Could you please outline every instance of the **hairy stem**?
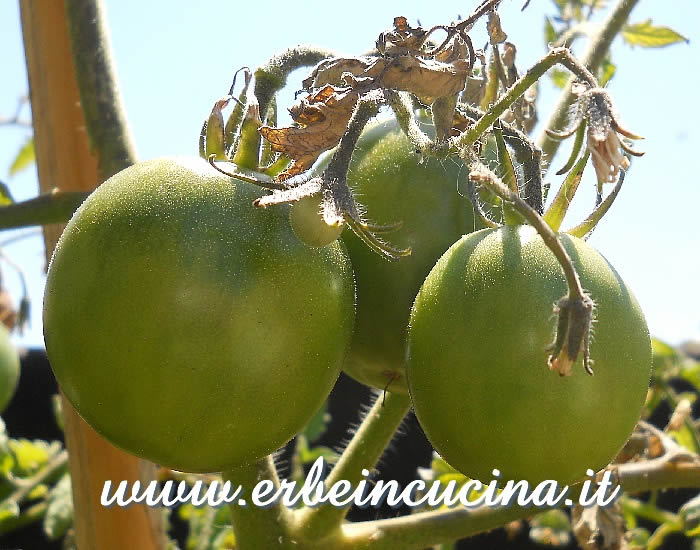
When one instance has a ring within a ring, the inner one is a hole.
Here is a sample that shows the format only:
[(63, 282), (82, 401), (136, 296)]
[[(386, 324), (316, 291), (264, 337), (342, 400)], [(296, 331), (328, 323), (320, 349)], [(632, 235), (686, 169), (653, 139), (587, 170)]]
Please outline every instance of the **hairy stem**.
[(571, 71), (574, 75), (592, 87), (597, 87), (598, 83), (593, 75), (565, 48), (554, 48), (547, 55), (537, 62), (504, 93), (499, 100), (494, 103), (475, 124), (462, 134), (450, 142), (454, 152), (470, 147), (488, 130), (500, 115), (504, 112), (538, 80), (548, 70), (556, 64), (561, 64)]
[(512, 203), (518, 212), (535, 228), (545, 244), (553, 253), (562, 267), (568, 285), (569, 299), (585, 299), (585, 295), (578, 275), (569, 256), (557, 235), (537, 212), (532, 208), (516, 193), (511, 190), (492, 172), (482, 165), (477, 165), (474, 170), (470, 173), (469, 177), (484, 185), (494, 193), (506, 201)]
[(91, 146), (98, 158), (98, 167), (103, 180), (135, 162), (136, 156), (123, 108), (111, 55), (111, 48), (101, 3), (89, 0), (66, 0), (66, 6), (72, 50), (82, 109), (85, 114), (86, 128), (91, 141)]
[(296, 69), (307, 66), (312, 66), (325, 59), (333, 56), (332, 51), (306, 46), (299, 46), (287, 50), (270, 58), (267, 62), (255, 71), (255, 84), (254, 91), (259, 103), (260, 113), (264, 116), (275, 93), (284, 87), (288, 75)]
[[(410, 401), (409, 396), (397, 393), (386, 392), (383, 396), (379, 396), (325, 481), (325, 487), (329, 488), (341, 480), (346, 480), (355, 485), (363, 479), (362, 470), (372, 468), (379, 459), (403, 419), (410, 409)], [(305, 508), (299, 512), (298, 529), (305, 537), (316, 538), (321, 537), (337, 529), (348, 512), (349, 507), (344, 508), (324, 505), (314, 508)]]
[(243, 489), (243, 493), (248, 500), (247, 504), (243, 505), (233, 501), (230, 506), (233, 527), (236, 540), (236, 548), (243, 550), (255, 550), (260, 548), (273, 549), (290, 548), (293, 544), (287, 534), (291, 511), (284, 507), (279, 500), (270, 506), (266, 507), (255, 507), (250, 500), (250, 495), (257, 484), (265, 480), (271, 481), (275, 488), (279, 488), (279, 481), (272, 457), (268, 456), (254, 464), (241, 466), (221, 474), (225, 481), (230, 481), (233, 486), (239, 486)]
[[(417, 550), (438, 544), (448, 543), (498, 527), (515, 520), (525, 518), (533, 513), (533, 508), (515, 506), (495, 507), (482, 506), (472, 509), (458, 508), (419, 513), (397, 518), (344, 525), (341, 538), (335, 548), (342, 550), (392, 550), (397, 547), (406, 550)], [(640, 492), (666, 488), (700, 488), (700, 461), (679, 461), (672, 453), (656, 459), (618, 465), (612, 467), (623, 490), (627, 493)], [(572, 499), (576, 489), (572, 486)]]
[(16, 228), (57, 223), (64, 223), (68, 221), (75, 211), (90, 193), (82, 191), (55, 191), (50, 193), (42, 194), (35, 198), (6, 206), (0, 208), (0, 229)]
[[(599, 69), (614, 39), (620, 31), (639, 0), (619, 0), (617, 4), (611, 11), (607, 18), (602, 24), (600, 30), (591, 40), (580, 62), (590, 71), (594, 73)], [(576, 98), (572, 91), (573, 79), (570, 79), (560, 96), (559, 100), (542, 132), (537, 140), (537, 145), (542, 151), (549, 163), (558, 149), (560, 142), (551, 138), (546, 134), (546, 129), (555, 131), (560, 130), (565, 126), (567, 120), (569, 108)]]

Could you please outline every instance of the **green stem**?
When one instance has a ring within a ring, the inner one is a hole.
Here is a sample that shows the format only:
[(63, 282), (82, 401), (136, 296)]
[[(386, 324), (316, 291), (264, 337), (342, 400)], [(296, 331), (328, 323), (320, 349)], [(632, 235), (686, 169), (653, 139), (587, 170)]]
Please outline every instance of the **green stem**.
[(481, 507), (471, 510), (462, 508), (421, 513), (383, 520), (347, 524), (343, 526), (343, 543), (335, 547), (341, 550), (418, 550), (438, 544), (448, 543), (499, 527), (509, 522), (525, 517), (533, 512), (532, 508), (511, 507)]
[(291, 512), (281, 504), (279, 500), (271, 506), (265, 508), (256, 506), (249, 500), (255, 486), (262, 481), (271, 480), (275, 488), (279, 488), (279, 481), (272, 457), (268, 456), (260, 461), (250, 465), (245, 465), (235, 469), (222, 473), (223, 480), (230, 481), (234, 487), (238, 486), (242, 487), (244, 497), (249, 502), (244, 506), (234, 501), (230, 505), (232, 524), (236, 540), (236, 547), (241, 550), (276, 549), (295, 547), (287, 535)]
[(652, 534), (647, 541), (646, 550), (656, 550), (661, 547), (666, 537), (673, 533), (682, 531), (682, 525), (662, 524)]
[[(366, 522), (345, 524), (335, 547), (339, 550), (391, 550), (398, 548), (405, 550), (417, 550), (437, 544), (448, 543), (498, 527), (515, 520), (525, 518), (533, 513), (533, 509), (516, 506), (506, 508), (485, 506), (469, 510), (462, 508), (424, 512), (396, 518)], [(680, 462), (671, 455), (666, 455), (657, 459), (612, 466), (625, 493), (650, 491), (667, 488), (700, 488), (700, 462)], [(570, 496), (575, 499), (575, 492)]]
[(332, 57), (333, 53), (327, 50), (306, 46), (298, 46), (272, 57), (263, 65), (255, 71), (255, 82), (254, 93), (258, 100), (261, 115), (265, 115), (275, 93), (284, 87), (288, 75), (294, 70), (302, 67), (315, 65), (324, 59)]
[(89, 192), (77, 191), (57, 191), (50, 193), (44, 194), (32, 199), (2, 207), (0, 207), (0, 229), (16, 228), (57, 223), (64, 223), (68, 221), (76, 210), (88, 196)]
[(554, 48), (547, 55), (537, 62), (504, 93), (498, 101), (492, 105), (480, 119), (464, 133), (451, 141), (451, 146), (455, 152), (462, 149), (467, 149), (477, 141), (483, 133), (487, 131), (500, 115), (505, 111), (555, 64), (561, 64), (571, 71), (575, 76), (584, 81), (591, 87), (597, 87), (598, 83), (593, 75), (565, 48)]
[(110, 55), (111, 49), (102, 4), (93, 0), (66, 0), (65, 4), (76, 74), (87, 131), (91, 141), (91, 147), (97, 157), (100, 176), (105, 179), (134, 163), (136, 156), (123, 108), (114, 69)]
[[(355, 486), (363, 479), (362, 470), (373, 468), (394, 435), (396, 430), (410, 409), (410, 398), (403, 394), (387, 392), (377, 399), (325, 481), (326, 490), (341, 480), (346, 480)], [(325, 505), (313, 508), (306, 508), (299, 511), (298, 530), (304, 537), (313, 539), (325, 536), (338, 528), (350, 508)]]
[(624, 512), (631, 513), (640, 518), (654, 522), (658, 524), (668, 523), (680, 525), (680, 519), (676, 514), (660, 509), (655, 504), (641, 501), (624, 495), (620, 500), (620, 504)]
[(512, 191), (492, 172), (484, 166), (479, 166), (470, 173), (469, 177), (484, 185), (494, 193), (506, 201), (512, 203), (519, 213), (535, 228), (545, 244), (554, 254), (561, 266), (568, 284), (568, 297), (573, 300), (579, 299), (584, 300), (585, 296), (579, 277), (568, 254), (562, 244), (557, 235), (537, 212), (531, 207), (516, 193)]
[(51, 458), (43, 469), (39, 470), (35, 475), (27, 479), (23, 480), (21, 485), (12, 493), (7, 497), (6, 501), (13, 501), (19, 505), (35, 487), (45, 482), (60, 470), (65, 469), (68, 461), (68, 452), (64, 449)]
[[(603, 23), (599, 31), (591, 40), (586, 51), (580, 60), (590, 72), (595, 73), (600, 67), (614, 39), (620, 31), (639, 0), (620, 0)], [(544, 128), (555, 131), (560, 130), (565, 126), (567, 120), (569, 108), (576, 98), (572, 91), (573, 79), (570, 79), (561, 95), (558, 102)], [(549, 137), (544, 129), (537, 140), (537, 145), (541, 148), (546, 159), (551, 160), (559, 147), (560, 142)]]

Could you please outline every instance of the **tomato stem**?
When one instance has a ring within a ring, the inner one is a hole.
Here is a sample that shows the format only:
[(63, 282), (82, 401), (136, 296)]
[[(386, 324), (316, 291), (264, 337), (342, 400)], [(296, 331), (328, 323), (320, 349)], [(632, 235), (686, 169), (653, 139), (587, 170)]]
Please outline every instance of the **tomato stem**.
[[(398, 427), (410, 409), (410, 399), (408, 395), (390, 392), (386, 392), (376, 399), (370, 411), (364, 419), (325, 481), (326, 490), (341, 480), (347, 480), (354, 486), (364, 478), (361, 470), (372, 468), (380, 458), (384, 450), (395, 434)], [(314, 538), (324, 536), (339, 526), (349, 511), (349, 507), (338, 507), (326, 505), (313, 508), (305, 508), (299, 511), (298, 526), (304, 536)]]
[(254, 92), (260, 106), (260, 113), (267, 113), (267, 109), (275, 94), (285, 86), (288, 75), (295, 70), (302, 67), (315, 65), (321, 61), (334, 55), (332, 51), (306, 46), (300, 46), (288, 49), (280, 54), (274, 56), (256, 70), (254, 74), (255, 78)]
[(68, 221), (75, 211), (90, 193), (83, 191), (57, 191), (45, 193), (28, 200), (11, 204), (0, 208), (0, 229), (18, 228), (56, 223), (64, 223)]
[(494, 103), (474, 125), (457, 137), (451, 140), (451, 149), (455, 152), (470, 148), (492, 125), (498, 118), (505, 111), (554, 65), (560, 64), (567, 68), (577, 77), (592, 87), (598, 87), (597, 80), (571, 53), (567, 48), (555, 48), (535, 64), (504, 93), (499, 100)]
[[(275, 503), (267, 507), (256, 507), (249, 501), (245, 507), (236, 502), (232, 502), (230, 506), (232, 524), (236, 539), (236, 547), (241, 549), (250, 548), (285, 548), (291, 545), (288, 534), (288, 529), (292, 512), (288, 508), (284, 507), (279, 499)], [(253, 464), (245, 465), (222, 473), (223, 480), (230, 481), (234, 487), (240, 486), (243, 490), (243, 494), (249, 497), (258, 483), (267, 480), (271, 481), (275, 489), (279, 489), (279, 480), (272, 456), (268, 456)]]

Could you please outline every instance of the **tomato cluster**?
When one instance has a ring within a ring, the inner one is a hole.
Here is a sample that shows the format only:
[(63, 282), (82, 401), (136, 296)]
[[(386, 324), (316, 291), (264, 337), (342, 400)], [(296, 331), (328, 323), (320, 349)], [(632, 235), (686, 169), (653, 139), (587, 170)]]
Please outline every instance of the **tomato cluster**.
[(397, 246), (412, 248), (412, 255), (397, 262), (386, 262), (347, 230), (339, 241), (340, 227), (318, 225), (320, 199), (312, 197), (293, 207), (256, 208), (251, 204), (262, 192), (255, 186), (223, 176), (200, 159), (162, 159), (139, 164), (114, 176), (89, 197), (66, 228), (49, 267), (44, 310), (45, 340), (51, 363), (64, 393), (87, 422), (113, 443), (135, 454), (183, 471), (216, 471), (261, 458), (291, 439), (308, 421), (327, 396), (342, 367), (356, 379), (376, 387), (410, 394), (418, 417), (429, 439), (446, 460), (472, 478), (490, 478), (495, 467), (508, 479), (573, 481), (608, 462), (632, 431), (646, 393), (650, 366), (649, 333), (638, 305), (617, 273), (599, 254), (579, 239), (562, 238), (585, 285), (597, 303), (595, 332), (591, 349), (596, 375), (591, 378), (580, 368), (564, 379), (547, 369), (547, 345), (557, 323), (551, 307), (567, 290), (559, 264), (529, 226), (478, 231), (470, 201), (460, 190), (467, 168), (453, 160), (418, 159), (394, 121), (386, 121), (366, 130), (357, 146), (347, 179), (370, 218), (380, 224), (403, 223), (388, 239)]

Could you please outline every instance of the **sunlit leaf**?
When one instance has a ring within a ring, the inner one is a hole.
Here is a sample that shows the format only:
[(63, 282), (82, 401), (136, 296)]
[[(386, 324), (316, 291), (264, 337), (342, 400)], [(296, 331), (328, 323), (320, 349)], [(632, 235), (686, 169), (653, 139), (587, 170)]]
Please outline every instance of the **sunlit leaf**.
[(20, 512), (18, 504), (12, 500), (8, 500), (0, 503), (0, 522), (12, 518), (18, 517)]
[(677, 32), (667, 27), (651, 25), (653, 20), (649, 19), (640, 23), (626, 25), (623, 29), (622, 34), (624, 39), (629, 45), (650, 48), (656, 48), (663, 47), (682, 42), (688, 43), (689, 39)]
[(569, 78), (569, 74), (567, 71), (555, 68), (549, 71), (550, 78), (551, 78), (554, 85), (561, 89), (565, 87), (567, 83)]
[(51, 491), (47, 503), (47, 509), (43, 524), (44, 531), (49, 539), (55, 540), (61, 537), (73, 523), (73, 505), (70, 475), (66, 473)]
[(8, 186), (4, 182), (0, 181), (0, 206), (5, 206), (14, 202), (10, 191)]
[(548, 46), (556, 41), (558, 37), (558, 34), (550, 18), (546, 16), (545, 21), (545, 28), (544, 32), (545, 42), (545, 46), (549, 47)]
[(49, 458), (57, 452), (60, 446), (58, 442), (49, 443), (41, 440), (36, 440), (32, 441), (25, 439), (10, 439), (8, 443), (10, 449), (14, 456), (16, 463), (17, 473), (21, 475), (29, 475), (35, 472), (48, 463)]
[(606, 84), (611, 80), (615, 73), (617, 68), (616, 65), (611, 62), (610, 58), (606, 57), (603, 61), (599, 70), (599, 82), (601, 87), (605, 87)]
[(680, 508), (679, 513), (683, 526), (683, 529), (688, 537), (700, 536), (700, 494), (688, 501)]
[(331, 419), (330, 415), (327, 411), (327, 402), (325, 402), (309, 422), (303, 432), (308, 441), (312, 442), (319, 438), (324, 432), (328, 423)]
[(11, 471), (14, 464), (14, 460), (9, 447), (9, 439), (4, 421), (0, 417), (0, 475), (4, 476)]
[(19, 150), (9, 169), (10, 176), (13, 176), (30, 166), (35, 162), (35, 154), (33, 137), (30, 137)]
[(697, 440), (689, 427), (685, 423), (680, 429), (668, 431), (670, 436), (680, 445), (692, 453), (696, 453), (700, 452), (700, 448), (698, 448)]

